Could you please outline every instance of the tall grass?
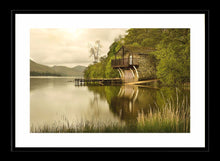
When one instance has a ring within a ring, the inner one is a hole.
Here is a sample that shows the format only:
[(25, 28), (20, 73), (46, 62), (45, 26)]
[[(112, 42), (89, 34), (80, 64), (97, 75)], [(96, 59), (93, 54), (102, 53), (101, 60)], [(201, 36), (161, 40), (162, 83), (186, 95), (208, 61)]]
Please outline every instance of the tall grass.
[(63, 123), (61, 124), (56, 124), (56, 123), (52, 125), (48, 124), (48, 125), (46, 124), (42, 126), (31, 126), (31, 132), (34, 133), (89, 133), (87, 132), (93, 133), (116, 132), (125, 132), (127, 131), (127, 127), (123, 125), (125, 124), (119, 123), (115, 123), (111, 122), (107, 123), (99, 123), (91, 121), (81, 121), (80, 123), (70, 124)]
[(164, 102), (163, 106), (158, 107), (157, 105), (157, 110), (153, 112), (152, 113), (151, 107), (149, 113), (145, 115), (142, 110), (138, 115), (138, 119), (137, 117), (138, 123), (138, 128), (140, 132), (190, 132), (190, 106), (187, 98), (185, 95), (180, 101), (179, 97), (178, 90), (176, 90), (176, 102), (172, 97), (168, 99), (163, 98)]

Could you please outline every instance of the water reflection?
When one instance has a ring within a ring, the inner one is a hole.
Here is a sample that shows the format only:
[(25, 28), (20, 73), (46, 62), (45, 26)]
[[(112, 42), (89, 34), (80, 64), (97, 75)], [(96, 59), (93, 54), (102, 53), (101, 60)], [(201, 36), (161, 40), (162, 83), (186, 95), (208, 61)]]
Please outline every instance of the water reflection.
[[(109, 105), (110, 110), (115, 116), (120, 118), (120, 120), (124, 121), (128, 124), (135, 124), (137, 121), (138, 114), (142, 113), (147, 114), (151, 111), (152, 113), (157, 112), (158, 108), (162, 106), (166, 100), (171, 99), (175, 102), (176, 102), (177, 98), (181, 100), (183, 96), (188, 96), (188, 102), (189, 100), (189, 91), (180, 89), (172, 88), (165, 87), (160, 89), (153, 88), (149, 88), (142, 86), (134, 86), (126, 85), (124, 86), (88, 86), (89, 91), (93, 91), (94, 93), (94, 98), (91, 104), (91, 105), (95, 106), (95, 102), (98, 103), (97, 94), (101, 95), (100, 96), (100, 99), (106, 99)], [(178, 94), (177, 92), (178, 89)]]
[[(113, 122), (129, 124), (135, 124), (139, 113), (142, 112), (147, 115), (150, 111), (154, 113), (168, 98), (172, 98), (173, 101), (177, 100), (177, 92), (176, 88), (165, 88), (155, 89), (142, 86), (90, 86), (76, 87), (73, 83), (73, 78), (65, 79), (62, 78), (58, 79), (51, 78), (39, 79), (34, 78), (30, 80), (30, 119), (32, 124), (46, 123), (46, 124), (60, 121), (61, 117), (59, 116), (65, 116), (71, 124), (85, 120), (100, 123), (109, 123)], [(178, 98), (180, 101), (183, 96), (187, 96), (189, 102), (190, 96), (189, 98), (190, 91), (186, 90), (178, 89)]]
[[(100, 94), (101, 90), (97, 88), (95, 94), (93, 91), (89, 91), (86, 86), (82, 87), (75, 87), (73, 81), (72, 83), (73, 78), (31, 78), (30, 81), (30, 125), (42, 125), (46, 124), (46, 125), (60, 122), (61, 124), (66, 120), (72, 124), (77, 124), (82, 121), (99, 122), (120, 122), (120, 119), (116, 117), (109, 111), (109, 107), (108, 103), (103, 94)], [(65, 117), (65, 120), (61, 118)]]
[(38, 90), (46, 88), (54, 88), (61, 87), (68, 84), (69, 82), (73, 82), (74, 78), (67, 78), (63, 77), (57, 78), (50, 77), (46, 78), (42, 78), (38, 77), (40, 78), (30, 78), (30, 91), (32, 92), (34, 90)]
[(121, 120), (123, 120), (127, 123), (136, 123), (138, 114), (143, 111), (146, 114), (149, 110), (149, 108), (152, 108), (153, 112), (155, 107), (156, 108), (155, 104), (154, 104), (156, 100), (156, 90), (149, 89), (147, 90), (143, 88), (141, 88), (137, 86), (122, 86), (120, 89), (120, 91), (117, 96), (113, 97), (111, 100), (110, 108), (113, 113), (119, 116)]

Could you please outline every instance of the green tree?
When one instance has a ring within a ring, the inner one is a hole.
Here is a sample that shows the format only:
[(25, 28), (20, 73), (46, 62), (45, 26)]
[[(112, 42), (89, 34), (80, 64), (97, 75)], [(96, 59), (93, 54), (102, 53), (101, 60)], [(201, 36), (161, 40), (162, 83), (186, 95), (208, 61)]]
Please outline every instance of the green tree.
[(89, 66), (85, 71), (85, 78), (95, 78), (100, 77), (105, 78), (110, 78), (119, 77), (119, 73), (111, 67), (111, 60), (115, 58), (115, 54), (123, 45), (122, 41), (124, 41), (124, 45), (132, 46), (141, 49), (142, 47), (156, 50), (152, 54), (156, 55), (157, 61), (157, 77), (161, 80), (164, 85), (175, 86), (190, 81), (190, 29), (148, 29), (132, 28), (127, 30), (127, 34), (123, 39), (120, 35), (109, 47), (109, 52), (107, 53), (107, 57), (101, 57), (100, 62)]
[(126, 32), (128, 33), (124, 39), (126, 45), (131, 45), (135, 47), (142, 47), (156, 49), (153, 53), (158, 60), (157, 71), (157, 77), (162, 81), (164, 85), (177, 85), (186, 82), (190, 81), (190, 29), (130, 29)]
[(99, 62), (92, 65), (89, 65), (86, 69), (84, 73), (84, 77), (87, 78), (118, 78), (119, 76), (119, 75), (118, 71), (113, 69), (111, 66), (111, 60), (114, 59), (114, 55), (117, 50), (121, 47), (121, 43), (120, 42), (121, 38), (117, 39), (116, 39), (109, 48), (109, 53), (108, 51), (107, 56), (104, 56), (99, 59)]
[(159, 61), (157, 68), (157, 75), (165, 85), (178, 85), (190, 81), (190, 33), (189, 29), (171, 29), (167, 30), (164, 30), (162, 34), (162, 38), (158, 45), (156, 46), (157, 50), (154, 53)]

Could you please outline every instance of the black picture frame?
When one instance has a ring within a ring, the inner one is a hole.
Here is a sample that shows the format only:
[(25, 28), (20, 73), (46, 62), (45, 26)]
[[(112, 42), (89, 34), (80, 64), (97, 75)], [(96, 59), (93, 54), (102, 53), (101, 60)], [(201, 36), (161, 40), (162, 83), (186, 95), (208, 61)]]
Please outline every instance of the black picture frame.
[[(11, 71), (10, 78), (11, 80), (10, 85), (11, 89), (10, 108), (10, 151), (13, 152), (193, 152), (210, 152), (210, 107), (209, 109), (210, 103), (210, 84), (209, 86), (210, 81), (209, 77), (210, 63), (210, 46), (209, 42), (210, 36), (210, 10), (21, 10), (11, 9), (10, 19), (10, 34), (11, 32), (10, 43), (11, 51), (10, 55)], [(15, 80), (15, 28), (16, 30), (15, 22), (15, 14), (205, 14), (205, 74), (205, 100), (206, 98), (205, 105), (205, 148), (191, 147), (174, 148), (164, 147), (165, 148), (159, 147), (158, 148), (152, 147), (151, 148), (147, 147), (95, 147), (91, 148), (87, 147), (76, 147), (72, 148), (64, 147), (65, 148), (56, 147), (44, 148), (46, 147), (25, 148), (15, 147)]]

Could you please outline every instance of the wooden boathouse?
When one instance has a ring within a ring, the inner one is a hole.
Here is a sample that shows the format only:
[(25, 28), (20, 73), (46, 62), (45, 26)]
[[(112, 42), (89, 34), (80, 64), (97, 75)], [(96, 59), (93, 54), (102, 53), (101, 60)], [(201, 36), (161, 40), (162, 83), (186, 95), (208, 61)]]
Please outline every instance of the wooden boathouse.
[(119, 74), (120, 74), (120, 78), (100, 78), (82, 79), (84, 78), (75, 79), (75, 84), (76, 86), (87, 85), (105, 85), (120, 84), (124, 83), (129, 84), (144, 84), (154, 82), (159, 80), (157, 79), (156, 78), (156, 61), (157, 61), (155, 57), (151, 52), (155, 50), (153, 50), (148, 48), (144, 48), (127, 46), (122, 46), (115, 54), (115, 59), (112, 60), (111, 63), (112, 68), (118, 70)]
[(156, 60), (155, 56), (150, 53), (155, 50), (153, 50), (148, 48), (144, 48), (127, 46), (122, 46), (119, 50), (119, 51), (115, 53), (115, 59), (111, 61), (111, 66), (115, 69), (117, 69), (123, 82), (127, 83), (130, 82), (135, 82), (143, 80), (156, 79)]

